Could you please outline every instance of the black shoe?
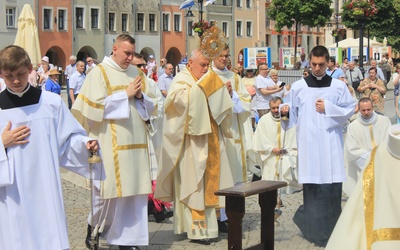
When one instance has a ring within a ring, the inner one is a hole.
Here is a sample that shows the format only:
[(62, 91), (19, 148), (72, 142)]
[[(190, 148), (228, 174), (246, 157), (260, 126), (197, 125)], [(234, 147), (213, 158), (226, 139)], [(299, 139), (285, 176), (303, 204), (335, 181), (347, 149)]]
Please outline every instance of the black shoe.
[(194, 239), (189, 241), (192, 243), (194, 243), (204, 245), (209, 245), (212, 243), (208, 240), (210, 239), (202, 239), (196, 240)]
[(119, 246), (119, 249), (122, 250), (139, 250), (141, 249), (137, 246)]
[(156, 213), (154, 213), (154, 218), (155, 216), (156, 223), (160, 223), (164, 222), (167, 218), (169, 218), (173, 216), (173, 212), (172, 211), (168, 211), (164, 209), (160, 212)]
[(218, 221), (218, 228), (219, 232), (228, 233), (228, 225), (226, 221)]

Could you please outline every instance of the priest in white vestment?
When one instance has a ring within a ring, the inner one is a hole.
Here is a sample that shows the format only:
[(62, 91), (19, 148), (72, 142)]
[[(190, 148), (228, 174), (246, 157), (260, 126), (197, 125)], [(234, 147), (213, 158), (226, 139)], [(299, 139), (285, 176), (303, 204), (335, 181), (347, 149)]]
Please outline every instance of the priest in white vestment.
[(171, 85), (165, 100), (165, 115), (164, 120), (163, 143), (160, 161), (160, 169), (157, 182), (155, 197), (164, 201), (174, 201), (174, 234), (187, 233), (188, 238), (195, 241), (203, 240), (203, 242), (218, 237), (217, 210), (225, 205), (225, 198), (213, 195), (216, 190), (232, 187), (234, 183), (225, 146), (227, 137), (231, 138), (232, 101), (225, 85), (212, 70), (207, 72), (209, 65), (208, 59), (203, 56), (200, 50), (194, 50), (186, 68), (176, 75)]
[(220, 55), (213, 60), (213, 71), (219, 76), (223, 83), (230, 86), (231, 90), (231, 96), (234, 107), (233, 108), (232, 126), (231, 130), (234, 137), (226, 140), (226, 145), (230, 164), (235, 183), (240, 183), (247, 182), (247, 158), (248, 152), (252, 155), (251, 149), (252, 131), (245, 128), (245, 126), (250, 126), (248, 118), (251, 114), (251, 98), (239, 75), (227, 69), (227, 64), (228, 66), (230, 56), (229, 54), (230, 50), (228, 46), (225, 46)]
[(355, 102), (343, 81), (331, 78), (325, 71), (329, 60), (329, 51), (323, 46), (315, 46), (310, 53), (310, 63), (312, 70), (312, 75), (293, 83), (291, 88), (286, 98), (287, 102), (281, 108), (282, 115), (288, 114), (290, 127), (296, 125), (296, 132), (298, 147), (298, 181), (303, 184), (303, 193), (304, 205), (300, 206), (293, 219), (307, 240), (321, 246), (325, 246), (337, 220), (340, 216), (341, 208), (342, 183), (345, 179), (343, 140), (343, 128), (347, 121), (354, 114)]
[(400, 186), (399, 182), (400, 170), (400, 123), (389, 127), (388, 138), (377, 147), (372, 150), (370, 158), (352, 194), (348, 200), (331, 236), (327, 245), (326, 250), (335, 250), (339, 249), (354, 250), (396, 250), (400, 249), (400, 203), (399, 194)]
[(346, 180), (343, 185), (343, 189), (346, 194), (350, 196), (367, 162), (370, 158), (371, 152), (374, 147), (379, 146), (381, 142), (385, 141), (388, 135), (388, 131), (391, 125), (390, 119), (384, 115), (379, 115), (373, 111), (373, 104), (370, 98), (361, 98), (358, 104), (359, 113), (357, 119), (352, 122), (348, 127), (348, 131), (346, 137), (344, 151), (347, 163), (346, 174)]
[(263, 180), (285, 181), (289, 184), (286, 190), (289, 193), (302, 188), (297, 182), (297, 168), (296, 164), (297, 160), (297, 151), (296, 130), (295, 126), (286, 130), (285, 126), (285, 121), (281, 120), (279, 109), (279, 105), (284, 101), (279, 97), (273, 97), (270, 101), (270, 112), (260, 118), (259, 122), (254, 135), (253, 142), (253, 150), (259, 154), (262, 161), (261, 172)]
[(93, 218), (89, 215), (89, 221), (88, 233), (92, 223), (101, 224), (105, 220), (105, 230), (100, 235), (106, 239), (108, 244), (118, 245), (121, 249), (147, 245), (149, 241), (147, 213), (147, 195), (152, 192), (148, 144), (151, 115), (157, 112), (156, 97), (147, 84), (146, 77), (138, 68), (130, 64), (135, 50), (135, 40), (131, 36), (123, 34), (118, 36), (113, 46), (113, 54), (109, 57), (105, 57), (102, 62), (90, 72), (71, 110), (79, 122), (83, 124), (89, 135), (98, 138), (103, 151), (103, 161), (107, 178), (95, 187), (95, 205), (96, 210)]
[(90, 154), (88, 150), (97, 151), (97, 142), (87, 137), (85, 131), (70, 113), (60, 96), (32, 87), (27, 81), (32, 68), (31, 62), (27, 53), (23, 48), (11, 45), (0, 51), (0, 74), (5, 80), (7, 87), (0, 95), (0, 130), (2, 134), (0, 143), (0, 249), (8, 250), (69, 249), (67, 226), (64, 208), (60, 172), (60, 165), (87, 177), (92, 176), (98, 178), (101, 172), (101, 168), (95, 168), (90, 171), (88, 160)]

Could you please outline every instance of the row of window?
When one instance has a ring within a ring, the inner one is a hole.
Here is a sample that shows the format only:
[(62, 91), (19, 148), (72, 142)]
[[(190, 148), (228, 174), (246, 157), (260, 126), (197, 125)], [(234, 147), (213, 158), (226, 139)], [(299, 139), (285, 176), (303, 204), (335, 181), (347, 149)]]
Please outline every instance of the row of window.
[[(53, 8), (43, 8), (43, 15), (42, 30), (54, 30), (53, 21), (59, 31), (67, 31), (67, 9), (57, 8), (57, 16), (53, 18)], [(75, 28), (80, 29), (85, 29), (85, 8), (81, 7), (75, 7)], [(6, 7), (6, 28), (16, 28), (16, 7)], [(90, 8), (90, 28), (99, 30), (100, 26), (99, 22), (100, 8)], [(146, 27), (145, 13), (137, 13), (136, 31), (145, 31)], [(181, 13), (173, 13), (173, 31), (180, 32), (182, 31), (182, 25), (181, 23), (182, 17)], [(117, 17), (115, 12), (108, 12), (108, 31), (116, 31), (116, 19)], [(150, 13), (148, 16), (148, 30), (155, 33), (157, 25), (156, 14)], [(162, 31), (171, 31), (170, 22), (170, 13), (162, 13)], [(128, 13), (121, 13), (121, 28), (122, 32), (129, 32), (129, 19)], [(243, 21), (236, 21), (236, 36), (240, 37), (243, 36)], [(252, 21), (245, 21), (246, 29), (246, 35), (251, 38), (253, 29)], [(222, 29), (225, 35), (228, 36), (228, 22), (222, 22)], [(193, 21), (188, 21), (188, 35), (193, 35), (193, 31), (191, 28), (193, 24)]]

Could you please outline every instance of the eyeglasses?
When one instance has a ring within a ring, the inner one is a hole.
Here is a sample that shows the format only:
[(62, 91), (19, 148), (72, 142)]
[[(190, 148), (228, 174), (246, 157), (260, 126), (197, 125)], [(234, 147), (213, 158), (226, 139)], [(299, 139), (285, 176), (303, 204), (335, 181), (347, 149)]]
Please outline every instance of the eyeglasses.
[(261, 71), (262, 70), (268, 70), (268, 68), (260, 68), (259, 70)]
[(159, 62), (164, 63), (166, 62), (162, 60)]
[(142, 68), (140, 67), (145, 67), (147, 65), (145, 64), (136, 64), (137, 67)]
[(93, 61), (94, 60), (88, 60), (85, 62), (89, 63)]

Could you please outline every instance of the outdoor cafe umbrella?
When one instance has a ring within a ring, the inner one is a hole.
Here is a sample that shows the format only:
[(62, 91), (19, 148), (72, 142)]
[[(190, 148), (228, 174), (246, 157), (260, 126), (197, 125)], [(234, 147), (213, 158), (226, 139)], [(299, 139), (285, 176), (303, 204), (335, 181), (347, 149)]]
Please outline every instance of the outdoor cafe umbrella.
[(33, 65), (39, 66), (41, 62), (41, 52), (40, 48), (38, 32), (36, 24), (36, 20), (32, 10), (31, 5), (25, 4), (18, 19), (18, 28), (15, 40), (14, 45), (18, 45), (26, 50), (30, 58)]

